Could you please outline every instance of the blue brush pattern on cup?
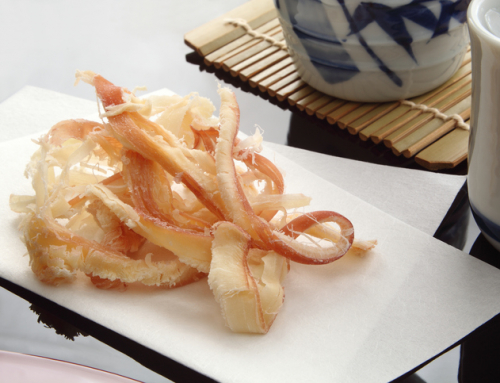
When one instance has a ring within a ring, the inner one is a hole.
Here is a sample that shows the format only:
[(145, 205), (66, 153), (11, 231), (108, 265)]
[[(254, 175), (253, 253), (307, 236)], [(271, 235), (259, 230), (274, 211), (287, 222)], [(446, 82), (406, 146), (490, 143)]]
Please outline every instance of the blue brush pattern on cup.
[(471, 211), (476, 222), (480, 230), (494, 241), (500, 244), (500, 225), (490, 220), (476, 209), (472, 203), (471, 205)]

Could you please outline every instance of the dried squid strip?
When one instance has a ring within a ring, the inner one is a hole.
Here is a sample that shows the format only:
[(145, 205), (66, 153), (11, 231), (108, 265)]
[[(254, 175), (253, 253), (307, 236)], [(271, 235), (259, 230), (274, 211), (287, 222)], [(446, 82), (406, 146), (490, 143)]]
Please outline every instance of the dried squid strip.
[(295, 209), (299, 208), (304, 207), (310, 204), (311, 198), (306, 196), (302, 194), (289, 194), (269, 195), (265, 195), (261, 194), (254, 198), (250, 202), (254, 211), (260, 216), (259, 212), (269, 210), (284, 210)]
[[(241, 159), (252, 172), (262, 174), (262, 178), (266, 180), (266, 186), (270, 186), (267, 194), (284, 194), (284, 181), (283, 176), (277, 167), (273, 163), (263, 156), (253, 151), (241, 150), (237, 153), (237, 158)], [(215, 156), (216, 143), (219, 137), (219, 131), (213, 127), (203, 126), (201, 129), (199, 124), (191, 128), (198, 138), (199, 136), (206, 150), (210, 153)], [(276, 214), (279, 210), (268, 210), (266, 211), (262, 211), (257, 215), (269, 222)], [(240, 142), (236, 137), (233, 144), (237, 145)]]
[(273, 194), (284, 194), (284, 181), (282, 173), (277, 168), (270, 160), (263, 156), (257, 153), (253, 153), (246, 156), (242, 161), (250, 168), (252, 168), (260, 172), (270, 178), (273, 182), (275, 186), (276, 190)]
[(212, 250), (212, 259), (208, 282), (210, 287), (213, 291), (216, 301), (220, 304), (226, 324), (232, 331), (246, 333), (267, 333), (283, 303), (284, 297), (284, 291), (282, 283), (288, 271), (288, 265), (286, 259), (274, 252), (266, 252), (255, 249), (250, 249), (251, 238), (240, 227), (228, 222), (221, 222), (216, 225)]
[[(256, 170), (266, 176), (273, 181), (275, 190), (273, 194), (284, 194), (284, 181), (282, 173), (279, 170), (274, 163), (273, 163), (265, 157), (255, 152), (248, 152), (242, 150), (237, 153), (237, 157), (242, 159), (245, 164), (248, 168)], [(216, 143), (219, 137), (219, 131), (212, 127), (206, 127), (208, 128), (198, 130), (193, 128), (193, 130), (201, 139), (207, 151), (215, 156)], [(238, 145), (239, 140), (236, 137), (233, 144)]]
[[(340, 227), (333, 222), (322, 221), (323, 224), (313, 224), (316, 223), (320, 223), (314, 217), (315, 213), (306, 213), (305, 215), (310, 217), (302, 217), (301, 219), (291, 223), (294, 220), (302, 216), (302, 214), (295, 213), (286, 216), (284, 221), (287, 221), (283, 224), (278, 223), (275, 225), (285, 231), (287, 235), (297, 237), (302, 233), (321, 239), (332, 242), (338, 242), (341, 238)], [(377, 244), (377, 240), (363, 240), (355, 237), (350, 248), (363, 252), (373, 249)]]
[(205, 127), (204, 129), (196, 128), (194, 127), (198, 125), (194, 125), (190, 128), (192, 128), (193, 132), (199, 139), (202, 142), (205, 149), (209, 154), (215, 155), (215, 148), (219, 133), (217, 128), (211, 127)]
[(93, 131), (102, 131), (104, 128), (103, 124), (97, 122), (81, 119), (77, 119), (75, 120), (65, 120), (58, 123), (52, 127), (46, 136), (51, 144), (58, 146), (60, 146), (69, 139), (72, 138), (82, 141)]
[(208, 273), (211, 259), (211, 248), (212, 238), (210, 235), (181, 228), (167, 224), (152, 216), (148, 216), (143, 212), (137, 212), (130, 206), (124, 203), (120, 200), (104, 186), (100, 185), (89, 185), (87, 191), (91, 194), (98, 198), (124, 223), (131, 229), (151, 242), (155, 244), (171, 251), (184, 263), (195, 268), (201, 272)]
[(118, 280), (125, 283), (139, 282), (145, 285), (173, 287), (185, 284), (199, 279), (202, 275), (196, 270), (175, 259), (167, 262), (159, 262), (149, 263), (144, 260), (135, 260), (100, 244), (82, 237), (60, 225), (53, 219), (47, 216), (42, 219), (34, 214), (27, 216), (28, 221), (25, 226), (24, 235), (25, 242), (30, 256), (30, 262), (32, 270), (42, 282), (57, 285), (61, 283), (72, 281), (76, 276), (76, 271), (80, 270), (86, 274), (113, 281)]
[(234, 94), (227, 89), (221, 88), (219, 92), (222, 102), (220, 110), (221, 125), (215, 154), (216, 158), (217, 176), (221, 193), (225, 202), (231, 221), (242, 228), (250, 234), (256, 246), (263, 249), (272, 250), (298, 263), (315, 264), (321, 264), (333, 262), (343, 256), (350, 249), (354, 236), (353, 226), (348, 219), (335, 212), (321, 212), (316, 215), (319, 221), (326, 219), (335, 221), (341, 228), (341, 240), (333, 245), (326, 248), (308, 246), (296, 240), (295, 238), (273, 229), (269, 224), (256, 215), (244, 194), (241, 185), (238, 181), (233, 160), (233, 150), (239, 124), (239, 109)]
[(11, 195), (9, 199), (9, 205), (12, 211), (19, 213), (30, 213), (35, 205), (36, 199), (35, 201), (35, 196), (21, 195)]
[[(112, 175), (99, 182), (101, 184), (106, 186), (111, 189), (112, 188), (117, 188), (121, 190), (123, 193), (124, 181), (123, 183), (122, 173), (120, 172)], [(81, 202), (85, 200), (85, 196), (81, 195), (80, 195), (73, 198), (69, 201), (68, 200), (69, 205), (74, 206)]]
[(124, 156), (125, 161), (124, 170), (127, 180), (128, 188), (131, 193), (134, 205), (134, 209), (145, 216), (150, 216), (161, 221), (165, 222), (165, 224), (177, 226), (181, 228), (203, 232), (211, 227), (210, 223), (200, 218), (182, 211), (174, 210), (173, 203), (173, 196), (169, 181), (163, 169), (157, 163), (146, 159), (138, 153), (131, 151), (125, 151)]
[[(159, 163), (167, 172), (176, 177), (188, 187), (212, 213), (221, 219), (224, 219), (224, 205), (218, 192), (216, 180), (202, 171), (186, 158), (181, 148), (169, 146), (167, 140), (158, 140), (157, 136), (152, 136), (138, 126), (135, 122), (140, 122), (151, 128), (156, 132), (161, 131), (161, 127), (146, 119), (136, 112), (125, 112), (121, 114), (108, 117), (110, 127), (118, 140), (127, 148), (137, 152), (147, 158)], [(123, 102), (122, 97), (122, 88), (116, 86), (96, 74), (91, 80), (105, 108), (114, 105), (118, 105)], [(164, 134), (160, 136), (164, 138), (169, 134)]]
[(107, 156), (110, 163), (116, 163), (119, 159), (119, 153), (122, 147), (120, 143), (115, 139), (107, 134), (106, 130), (103, 124), (98, 122), (82, 119), (72, 119), (70, 120), (65, 120), (58, 123), (51, 128), (45, 138), (51, 145), (60, 146), (72, 139), (83, 141), (89, 138), (94, 142), (99, 145)]

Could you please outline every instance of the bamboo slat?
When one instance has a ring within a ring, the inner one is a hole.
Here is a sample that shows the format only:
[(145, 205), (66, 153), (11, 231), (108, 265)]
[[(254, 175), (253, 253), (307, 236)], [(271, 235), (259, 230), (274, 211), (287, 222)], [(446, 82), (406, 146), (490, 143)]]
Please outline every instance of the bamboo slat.
[(361, 103), (352, 102), (348, 102), (344, 104), (339, 108), (330, 113), (326, 116), (328, 122), (333, 125), (334, 124), (340, 119), (346, 115), (350, 113), (362, 105)]
[(292, 71), (290, 74), (269, 86), (267, 89), (268, 94), (273, 97), (276, 96), (278, 91), (283, 88), (301, 79), (299, 75), (296, 71)]
[(320, 119), (324, 119), (328, 116), (327, 115), (333, 112), (347, 103), (347, 101), (339, 99), (333, 99), (333, 100), (321, 108), (316, 112), (316, 116)]
[[(228, 44), (222, 46), (218, 49), (204, 57), (204, 61), (206, 65), (214, 64), (217, 60), (233, 51), (235, 51), (241, 47), (252, 41), (256, 44), (259, 40), (255, 39), (254, 37), (247, 34), (244, 34), (243, 36), (233, 41)], [(257, 32), (262, 33), (268, 33), (280, 27), (278, 19), (273, 19), (256, 29)]]
[(461, 129), (455, 129), (450, 133), (423, 150), (415, 156), (415, 161), (422, 166), (431, 170), (437, 170), (455, 167), (463, 161), (467, 159), (469, 136), (469, 131)]
[(344, 129), (355, 121), (364, 116), (375, 109), (380, 105), (374, 103), (367, 103), (369, 104), (364, 104), (344, 116), (337, 121), (337, 125), (342, 129)]
[[(429, 118), (427, 123), (423, 125), (402, 139), (393, 144), (392, 148), (393, 154), (399, 155), (406, 151), (411, 147), (435, 132), (439, 128), (447, 124), (448, 123), (436, 118)], [(460, 115), (469, 109), (470, 111), (471, 101), (470, 94), (469, 96), (448, 109), (446, 111), (448, 115), (452, 115), (456, 114)], [(456, 125), (456, 120), (455, 122), (452, 126)]]
[[(402, 155), (408, 158), (414, 157), (416, 162), (428, 169), (437, 170), (456, 166), (466, 159), (469, 132), (454, 119), (448, 120), (442, 114), (458, 114), (465, 123), (470, 119), (471, 53), (469, 48), (457, 73), (445, 83), (430, 92), (411, 99), (379, 104), (351, 102), (327, 95), (315, 89), (301, 79), (286, 48), (283, 34), (272, 0), (250, 0), (249, 2), (218, 18), (210, 21), (185, 35), (185, 42), (204, 58), (205, 64), (228, 72), (234, 77), (298, 110), (343, 129), (365, 141), (370, 140), (377, 144), (385, 143), (395, 155)], [(243, 24), (238, 24), (238, 20), (244, 20)], [(440, 113), (428, 110), (434, 108)]]
[(283, 101), (291, 95), (305, 87), (308, 86), (303, 80), (299, 78), (295, 81), (285, 87), (284, 87), (280, 89), (276, 92), (276, 96), (279, 101)]
[(248, 79), (249, 84), (254, 88), (260, 85), (267, 80), (268, 77), (277, 73), (287, 67), (290, 67), (291, 70), (294, 70), (292, 59), (290, 57), (286, 57), (286, 58), (273, 65), (259, 73), (253, 76)]
[[(437, 129), (446, 124), (446, 121), (441, 120), (438, 118), (428, 118), (426, 123), (422, 125), (417, 129), (392, 145), (392, 152), (398, 156), (410, 147), (434, 132)], [(460, 115), (470, 108), (470, 104), (471, 100), (470, 95), (445, 111), (451, 116), (455, 114)]]
[(312, 115), (316, 113), (320, 108), (322, 108), (329, 103), (333, 101), (333, 99), (331, 96), (325, 95), (319, 92), (317, 93), (320, 93), (321, 97), (317, 99), (313, 102), (305, 106), (306, 113), (309, 115)]
[(247, 21), (252, 28), (256, 28), (269, 21), (277, 18), (277, 12), (274, 5), (273, 0), (251, 0), (231, 11), (185, 34), (184, 39), (185, 43), (196, 51), (199, 55), (204, 56), (223, 46), (239, 37), (243, 36), (247, 32), (241, 27), (235, 27), (227, 23), (227, 19), (236, 18), (241, 18)]
[[(242, 67), (247, 66), (262, 58), (266, 57), (270, 54), (275, 52), (280, 48), (276, 47), (273, 47), (272, 44), (266, 41), (261, 41), (255, 45), (227, 59), (222, 62), (222, 67), (225, 71), (229, 71), (232, 68), (245, 61), (250, 60), (250, 64)], [(282, 41), (284, 37), (282, 32), (279, 32), (275, 37), (278, 41)], [(242, 69), (241, 64), (240, 67)]]
[[(262, 47), (262, 40), (253, 38), (250, 36), (246, 35), (234, 42), (236, 46), (228, 50), (224, 54), (218, 55), (220, 50), (215, 51), (211, 55), (214, 57), (213, 60), (209, 61), (209, 56), (204, 60), (207, 65), (213, 64), (217, 68), (226, 68), (231, 64), (226, 62), (229, 60), (232, 59), (233, 61), (238, 60), (238, 54), (244, 54), (252, 49), (257, 49), (259, 48), (258, 44), (260, 43)], [(274, 36), (282, 32), (280, 27), (276, 27), (268, 32), (268, 36)], [(249, 37), (249, 40), (240, 45), (239, 44), (245, 37)], [(225, 62), (227, 65), (223, 66)], [(267, 47), (268, 45), (264, 45)]]
[[(411, 107), (404, 106), (404, 113), (400, 116), (381, 128), (371, 135), (371, 138), (376, 144), (387, 138), (389, 140), (384, 143), (391, 143), (391, 139), (396, 139), (400, 133), (408, 128), (407, 124), (412, 124), (414, 120), (419, 118), (421, 111), (417, 110), (411, 110)], [(455, 81), (449, 86), (431, 94), (428, 94), (417, 100), (416, 104), (424, 104), (429, 107), (435, 107), (439, 108), (444, 105), (448, 105), (442, 101), (445, 100), (453, 100), (456, 93), (465, 87), (470, 83), (470, 75), (455, 82)]]
[(229, 71), (233, 77), (239, 76), (241, 72), (254, 64), (266, 59), (267, 59), (275, 53), (279, 53), (279, 48), (271, 46), (248, 58), (242, 62), (230, 68), (229, 67)]
[[(403, 155), (407, 158), (411, 158), (412, 157), (423, 149), (454, 129), (455, 129), (457, 122), (454, 120), (450, 120), (439, 126), (433, 131), (422, 136), (420, 140), (409, 146), (403, 151)], [(470, 107), (459, 114), (462, 118), (465, 121), (470, 119), (471, 111)]]
[(394, 102), (390, 104), (383, 104), (378, 106), (374, 109), (368, 113), (355, 120), (348, 125), (348, 130), (352, 135), (357, 134), (367, 127), (369, 125), (383, 117), (385, 115), (389, 113), (399, 105), (399, 102)]
[[(375, 134), (378, 132), (382, 133), (381, 130), (382, 129), (394, 121), (402, 116), (410, 110), (410, 107), (405, 105), (400, 105), (386, 115), (383, 116), (366, 127), (359, 133), (361, 140), (367, 140), (371, 138), (376, 143), (381, 142)], [(426, 93), (426, 94), (410, 99), (416, 104), (424, 104), (429, 106), (433, 99), (438, 98), (438, 95), (460, 80), (471, 72), (471, 68), (470, 64), (464, 64), (452, 78), (434, 90)]]
[(239, 72), (239, 76), (242, 81), (247, 81), (251, 77), (277, 63), (281, 62), (284, 58), (288, 57), (288, 53), (282, 50), (278, 50), (278, 51), (259, 61), (254, 64), (247, 67)]
[(315, 102), (324, 95), (321, 94), (323, 93), (316, 91), (313, 87), (314, 92), (306, 97), (298, 101), (296, 105), (299, 110), (304, 111), (307, 107)]
[[(276, 87), (280, 85), (274, 85), (280, 82), (284, 79), (290, 75), (296, 75), (296, 71), (294, 65), (289, 65), (277, 72), (268, 77), (260, 82), (258, 86), (262, 92), (266, 92), (272, 86)], [(273, 91), (273, 89), (270, 90)]]
[(305, 106), (309, 103), (316, 99), (320, 95), (313, 87), (307, 86), (289, 96), (288, 99), (289, 104), (293, 106), (296, 105), (300, 110), (304, 110)]
[[(384, 144), (391, 149), (397, 142), (406, 137), (427, 122), (435, 118), (433, 114), (429, 112), (421, 111), (417, 110), (418, 114), (414, 116), (411, 120), (402, 125), (398, 126), (398, 129), (394, 131), (384, 139)], [(471, 89), (467, 88), (459, 92), (454, 93), (444, 98), (440, 98), (436, 104), (430, 105), (443, 112), (447, 112), (451, 108), (469, 95), (470, 95)], [(412, 111), (411, 113), (416, 111)]]

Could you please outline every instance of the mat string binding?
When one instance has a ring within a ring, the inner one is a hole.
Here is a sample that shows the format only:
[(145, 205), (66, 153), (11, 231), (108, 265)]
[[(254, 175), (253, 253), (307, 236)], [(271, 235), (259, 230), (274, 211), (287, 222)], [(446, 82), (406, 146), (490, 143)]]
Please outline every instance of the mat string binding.
[(470, 125), (464, 122), (464, 119), (458, 114), (451, 115), (449, 116), (443, 113), (438, 109), (429, 107), (423, 104), (415, 104), (414, 102), (407, 100), (400, 100), (401, 105), (405, 105), (410, 106), (412, 110), (420, 110), (426, 112), (432, 113), (435, 117), (440, 119), (446, 122), (450, 120), (455, 120), (457, 123), (457, 127), (466, 130), (470, 130)]
[(278, 41), (272, 37), (262, 33), (256, 31), (248, 24), (246, 20), (242, 19), (226, 19), (226, 23), (242, 27), (246, 33), (255, 38), (264, 40), (270, 43), (274, 46), (276, 46), (283, 50), (288, 51), (287, 44), (283, 41)]

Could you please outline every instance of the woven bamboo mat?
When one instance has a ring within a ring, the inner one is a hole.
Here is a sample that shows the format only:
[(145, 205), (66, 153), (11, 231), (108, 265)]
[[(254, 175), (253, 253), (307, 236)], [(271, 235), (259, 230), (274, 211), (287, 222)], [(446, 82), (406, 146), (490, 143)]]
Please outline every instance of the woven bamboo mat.
[(371, 140), (375, 143), (387, 146), (396, 156), (413, 157), (417, 163), (431, 171), (455, 167), (467, 158), (469, 134), (468, 125), (471, 102), (471, 54), (467, 53), (460, 69), (449, 81), (432, 91), (412, 99), (386, 103), (363, 103), (351, 102), (328, 96), (312, 88), (300, 78), (287, 51), (283, 35), (272, 0), (251, 0), (243, 5), (201, 26), (185, 35), (185, 43), (203, 57), (205, 64), (230, 73), (236, 78), (281, 101), (288, 102), (290, 106), (348, 131), (362, 140)]

